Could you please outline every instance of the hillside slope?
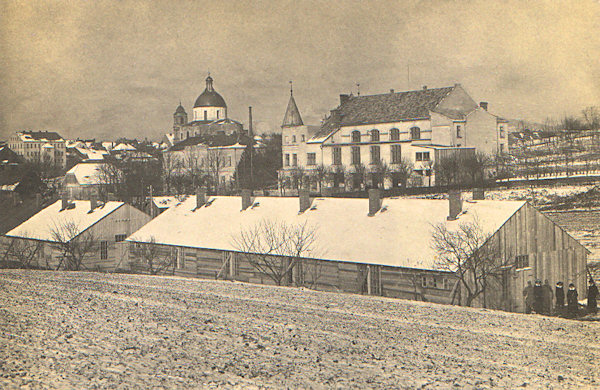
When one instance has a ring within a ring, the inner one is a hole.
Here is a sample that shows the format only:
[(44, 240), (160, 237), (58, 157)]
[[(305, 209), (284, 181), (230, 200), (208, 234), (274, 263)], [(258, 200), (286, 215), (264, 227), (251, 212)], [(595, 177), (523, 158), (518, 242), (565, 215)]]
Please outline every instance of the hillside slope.
[(428, 388), (471, 387), (591, 387), (600, 385), (600, 324), (389, 299), (235, 283), (166, 277), (4, 270), (0, 272), (0, 382), (0, 388), (37, 387), (42, 383), (51, 388), (88, 388), (121, 386), (132, 388), (166, 387), (369, 388), (424, 387)]

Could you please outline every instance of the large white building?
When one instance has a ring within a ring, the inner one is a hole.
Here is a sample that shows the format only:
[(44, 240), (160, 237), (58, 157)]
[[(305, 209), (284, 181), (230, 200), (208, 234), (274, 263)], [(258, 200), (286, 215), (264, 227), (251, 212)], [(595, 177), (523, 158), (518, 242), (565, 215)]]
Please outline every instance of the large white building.
[(39, 131), (24, 131), (16, 133), (9, 138), (9, 148), (19, 155), (23, 157), (28, 161), (49, 163), (64, 168), (66, 165), (66, 152), (65, 141), (57, 132)]
[[(476, 103), (458, 83), (451, 87), (416, 90), (396, 93), (392, 90), (385, 94), (361, 96), (340, 95), (340, 104), (320, 126), (305, 126), (292, 93), (282, 124), (282, 168), (279, 181), (284, 185), (300, 170), (309, 175), (321, 166), (339, 174), (327, 185), (351, 188), (361, 185), (353, 176), (366, 175), (373, 186), (384, 184), (386, 188), (398, 185), (400, 180), (394, 177), (394, 170), (404, 161), (412, 165), (417, 185), (433, 185), (432, 170), (436, 160), (454, 153), (471, 153), (476, 150), (492, 155), (507, 151), (507, 136), (506, 121), (488, 112), (487, 102)], [(376, 177), (375, 172), (380, 172), (383, 164), (391, 173), (387, 179)]]

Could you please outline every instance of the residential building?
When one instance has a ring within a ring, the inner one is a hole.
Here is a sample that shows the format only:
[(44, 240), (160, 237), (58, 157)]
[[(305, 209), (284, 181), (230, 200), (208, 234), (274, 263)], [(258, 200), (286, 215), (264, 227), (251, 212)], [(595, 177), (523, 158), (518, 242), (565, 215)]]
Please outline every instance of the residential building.
[[(466, 224), (476, 225), (483, 233), (491, 235), (490, 242), (499, 241), (497, 259), (503, 266), (503, 271), (490, 289), (476, 301), (474, 305), (521, 312), (525, 310), (523, 292), (527, 282), (533, 279), (548, 279), (552, 285), (558, 281), (575, 283), (580, 290), (584, 288), (587, 250), (557, 225), (526, 202), (478, 200), (463, 203), (460, 196), (453, 195), (447, 200), (388, 198), (380, 199), (380, 190), (372, 189), (369, 199), (349, 198), (310, 198), (307, 191), (301, 191), (299, 197), (252, 197), (249, 191), (243, 191), (241, 197), (207, 196), (201, 192), (177, 203), (126, 239), (134, 245), (155, 245), (166, 256), (171, 255), (175, 260), (175, 274), (185, 276), (236, 280), (248, 282), (270, 284), (275, 283), (249, 261), (250, 257), (236, 243), (242, 231), (253, 232), (261, 224), (272, 222), (290, 227), (305, 226), (307, 231), (314, 231), (314, 246), (302, 254), (284, 284), (309, 287), (320, 290), (378, 295), (397, 298), (418, 299), (441, 303), (464, 303), (465, 295), (454, 273), (440, 266), (439, 256), (431, 246), (434, 226), (440, 225), (453, 232)], [(138, 263), (142, 260), (132, 254), (131, 263)], [(288, 259), (280, 256), (283, 266)]]
[(8, 142), (9, 146), (14, 152), (23, 157), (28, 161), (49, 163), (56, 166), (64, 168), (66, 165), (66, 152), (65, 141), (57, 132), (39, 131), (24, 131), (16, 133), (10, 137)]
[(150, 216), (127, 204), (113, 201), (102, 203), (95, 200), (69, 200), (65, 197), (40, 211), (29, 219), (7, 233), (3, 236), (4, 245), (7, 250), (16, 242), (29, 244), (35, 246), (35, 255), (31, 265), (43, 268), (53, 269), (64, 268), (68, 262), (65, 258), (64, 249), (64, 243), (89, 243), (91, 249), (84, 255), (81, 269), (88, 270), (113, 271), (117, 269), (127, 269), (128, 245), (124, 245), (125, 238), (145, 224), (150, 220)]
[(111, 184), (116, 184), (122, 174), (119, 170), (111, 164), (106, 162), (84, 162), (76, 165), (69, 170), (65, 175), (63, 181), (63, 189), (68, 195), (69, 199), (88, 199), (92, 196), (102, 197), (104, 192), (109, 192), (108, 189)]
[(283, 167), (279, 177), (292, 178), (299, 170), (307, 172), (309, 177), (321, 165), (331, 172), (326, 186), (353, 189), (366, 181), (370, 186), (390, 188), (401, 184), (401, 180), (395, 174), (403, 164), (413, 166), (413, 185), (433, 185), (435, 181), (433, 169), (435, 162), (446, 156), (457, 154), (467, 155), (479, 151), (488, 154), (495, 154), (507, 150), (507, 140), (506, 121), (490, 113), (486, 102), (476, 103), (458, 83), (450, 87), (401, 92), (397, 93), (392, 90), (385, 94), (360, 96), (340, 95), (340, 104), (320, 126), (316, 127), (304, 125), (292, 92), (282, 125), (282, 151)]

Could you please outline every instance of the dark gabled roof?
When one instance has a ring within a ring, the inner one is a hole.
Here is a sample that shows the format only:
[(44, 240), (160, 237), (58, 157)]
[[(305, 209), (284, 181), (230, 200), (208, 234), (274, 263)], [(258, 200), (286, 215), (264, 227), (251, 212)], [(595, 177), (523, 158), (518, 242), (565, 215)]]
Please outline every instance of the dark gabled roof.
[(188, 146), (193, 146), (203, 144), (211, 147), (218, 146), (229, 146), (234, 145), (238, 143), (246, 145), (249, 144), (249, 139), (246, 137), (235, 135), (217, 134), (212, 135), (203, 135), (191, 137), (179, 142), (172, 146), (169, 150), (172, 151), (179, 151), (183, 150)]
[(184, 108), (181, 104), (181, 102), (178, 107), (176, 109), (175, 114), (186, 114), (186, 112)]
[[(313, 138), (325, 137), (335, 130), (342, 126), (396, 122), (414, 119), (429, 118), (431, 112), (455, 87), (443, 87), (445, 88), (426, 89), (411, 91), (362, 96), (350, 96), (345, 102), (335, 109), (333, 114), (323, 123), (320, 130)], [(453, 119), (459, 117), (458, 112), (443, 112), (444, 115), (448, 114)]]
[(291, 94), (290, 97), (284, 118), (282, 123), (282, 127), (302, 126), (303, 122), (298, 108), (294, 98)]
[(51, 141), (55, 140), (59, 140), (63, 139), (59, 134), (55, 132), (41, 131), (24, 131), (21, 133), (28, 135), (32, 138), (36, 140), (46, 139)]
[(23, 162), (23, 158), (21, 157), (12, 150), (6, 145), (1, 145), (0, 148), (0, 165), (5, 164), (18, 164)]

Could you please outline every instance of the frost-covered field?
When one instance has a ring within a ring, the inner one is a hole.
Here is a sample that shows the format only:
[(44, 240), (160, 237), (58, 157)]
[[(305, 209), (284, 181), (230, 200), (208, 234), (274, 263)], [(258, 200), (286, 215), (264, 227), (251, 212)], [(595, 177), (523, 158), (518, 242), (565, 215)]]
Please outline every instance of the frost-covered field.
[(0, 277), (0, 388), (101, 388), (120, 386), (125, 388), (175, 387), (378, 388), (418, 387), (435, 388), (459, 387), (464, 388), (511, 387), (568, 388), (595, 387), (600, 385), (600, 324), (389, 299), (235, 283), (163, 277), (3, 270)]

